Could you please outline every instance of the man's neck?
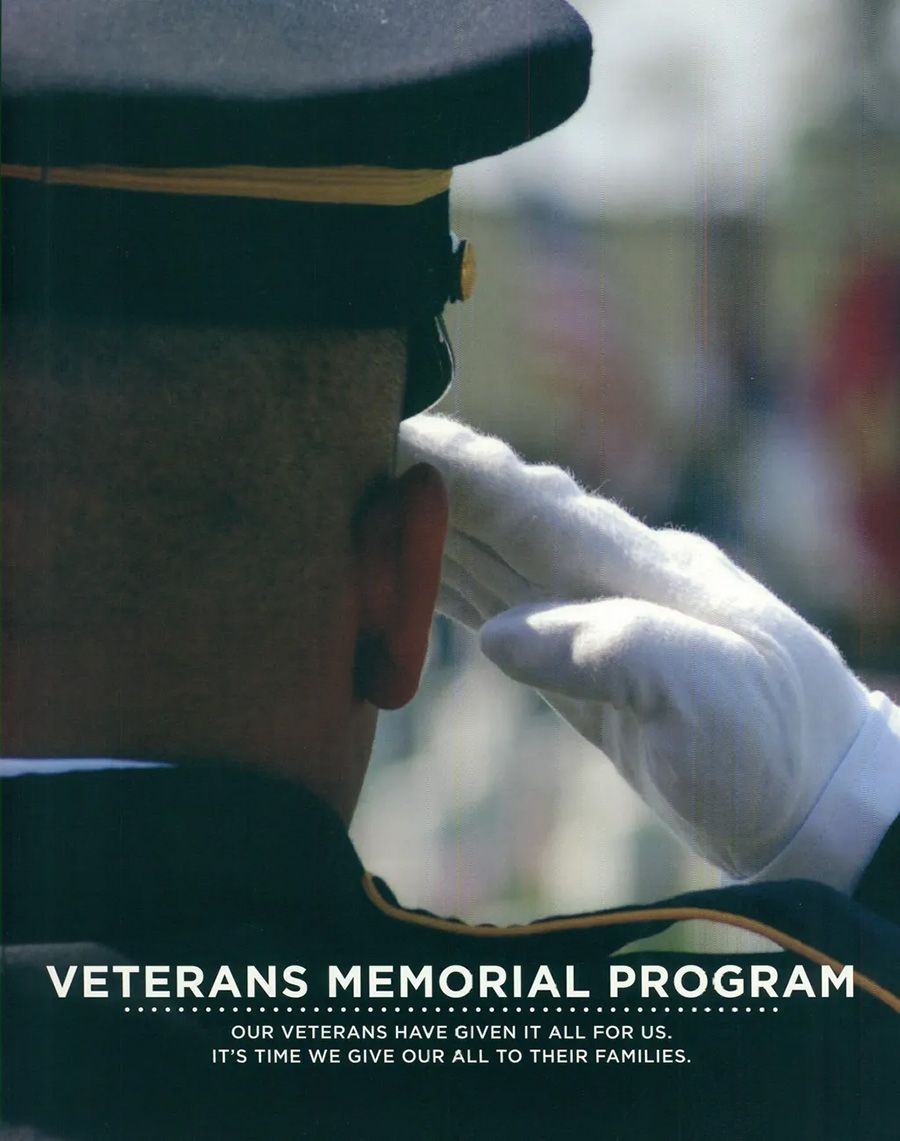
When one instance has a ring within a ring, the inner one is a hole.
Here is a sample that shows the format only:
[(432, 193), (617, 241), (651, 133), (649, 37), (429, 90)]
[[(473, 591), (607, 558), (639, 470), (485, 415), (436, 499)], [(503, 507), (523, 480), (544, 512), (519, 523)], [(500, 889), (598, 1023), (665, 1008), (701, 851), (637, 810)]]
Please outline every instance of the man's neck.
[(99, 757), (184, 763), (215, 760), (272, 772), (304, 785), (349, 823), (363, 778), (374, 728), (374, 711), (354, 700), (347, 683), (341, 686), (334, 670), (319, 669), (317, 683), (303, 669), (276, 662), (272, 654), (254, 656), (246, 646), (223, 659), (198, 656), (192, 664), (181, 651), (176, 659), (121, 631), (116, 638), (85, 639), (35, 636), (23, 641), (8, 638), (4, 649), (2, 731), (3, 755), (22, 757)]

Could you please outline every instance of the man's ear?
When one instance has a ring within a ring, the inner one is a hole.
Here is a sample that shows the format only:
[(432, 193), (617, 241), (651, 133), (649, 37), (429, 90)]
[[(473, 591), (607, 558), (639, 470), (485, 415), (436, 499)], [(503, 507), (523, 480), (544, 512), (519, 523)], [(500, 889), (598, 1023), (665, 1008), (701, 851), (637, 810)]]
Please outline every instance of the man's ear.
[(415, 695), (427, 652), (429, 635), (440, 579), (442, 555), (448, 520), (447, 494), (440, 474), (428, 464), (419, 464), (397, 477), (385, 480), (370, 491), (357, 516), (356, 537), (360, 584), (361, 607), (356, 666), (356, 695), (386, 710), (404, 705)]

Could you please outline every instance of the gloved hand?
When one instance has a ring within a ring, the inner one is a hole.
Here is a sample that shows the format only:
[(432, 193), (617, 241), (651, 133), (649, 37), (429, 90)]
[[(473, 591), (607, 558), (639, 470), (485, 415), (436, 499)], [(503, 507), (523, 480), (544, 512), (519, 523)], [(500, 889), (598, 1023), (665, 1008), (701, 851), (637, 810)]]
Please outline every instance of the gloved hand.
[(404, 423), (401, 432), (401, 466), (424, 460), (439, 468), (448, 485), (452, 513), (438, 609), (474, 630), (480, 630), (482, 651), (513, 679), (535, 687), (582, 735), (602, 750), (632, 787), (696, 850), (734, 877), (754, 876), (785, 848), (812, 809), (866, 720), (870, 696), (828, 640), (701, 536), (676, 531), (651, 529), (608, 500), (586, 493), (558, 467), (527, 465), (506, 445), (439, 416), (422, 415)]

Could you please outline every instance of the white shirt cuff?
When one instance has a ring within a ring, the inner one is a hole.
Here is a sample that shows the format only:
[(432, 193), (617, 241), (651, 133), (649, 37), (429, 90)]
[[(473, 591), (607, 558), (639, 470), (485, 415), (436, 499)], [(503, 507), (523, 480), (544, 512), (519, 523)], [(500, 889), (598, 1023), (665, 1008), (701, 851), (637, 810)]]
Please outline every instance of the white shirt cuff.
[(804, 822), (788, 844), (765, 868), (744, 883), (802, 878), (817, 881), (849, 894), (853, 892), (886, 833), (900, 814), (900, 709), (883, 693), (871, 693), (869, 713), (857, 737)]

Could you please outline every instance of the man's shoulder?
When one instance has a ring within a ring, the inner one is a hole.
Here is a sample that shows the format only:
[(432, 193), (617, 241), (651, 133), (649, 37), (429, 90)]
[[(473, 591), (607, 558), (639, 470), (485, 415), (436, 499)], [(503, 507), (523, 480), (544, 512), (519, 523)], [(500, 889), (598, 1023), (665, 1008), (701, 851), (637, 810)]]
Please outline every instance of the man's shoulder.
[(421, 937), (483, 952), (492, 947), (505, 954), (514, 949), (528, 958), (536, 947), (541, 955), (564, 950), (608, 957), (680, 924), (701, 922), (731, 934), (736, 945), (741, 935), (764, 941), (773, 953), (785, 952), (817, 964), (848, 965), (868, 970), (891, 988), (900, 992), (900, 926), (859, 901), (814, 881), (800, 880), (742, 885), (688, 892), (650, 903), (545, 918), (526, 924), (510, 926), (474, 926), (427, 912), (402, 907), (384, 881), (366, 874), (362, 886), (374, 910), (390, 924), (396, 936), (405, 935), (411, 942)]
[[(667, 1137), (673, 1120), (691, 1138), (788, 1136), (810, 1138), (887, 1137), (899, 1106), (893, 1073), (900, 1031), (890, 979), (866, 973), (810, 945), (751, 955), (636, 949), (631, 936), (686, 918), (761, 914), (773, 893), (770, 888), (752, 905), (732, 891), (651, 906), (544, 920), (524, 928), (475, 928), (416, 912), (374, 910), (372, 924), (354, 945), (339, 939), (319, 961), (298, 937), (293, 965), (306, 973), (284, 974), (282, 933), (260, 929), (255, 960), (228, 930), (218, 933), (219, 964), (205, 960), (193, 935), (172, 936), (162, 959), (91, 943), (15, 946), (4, 953), (4, 1038), (17, 1044), (4, 1061), (7, 1116), (60, 1137), (339, 1137), (354, 1136), (478, 1138), (513, 1128), (524, 1136), (553, 1136), (561, 1126), (603, 1136)], [(820, 894), (799, 887), (774, 893), (809, 907)], [(247, 987), (251, 961), (256, 971), (252, 998)]]

